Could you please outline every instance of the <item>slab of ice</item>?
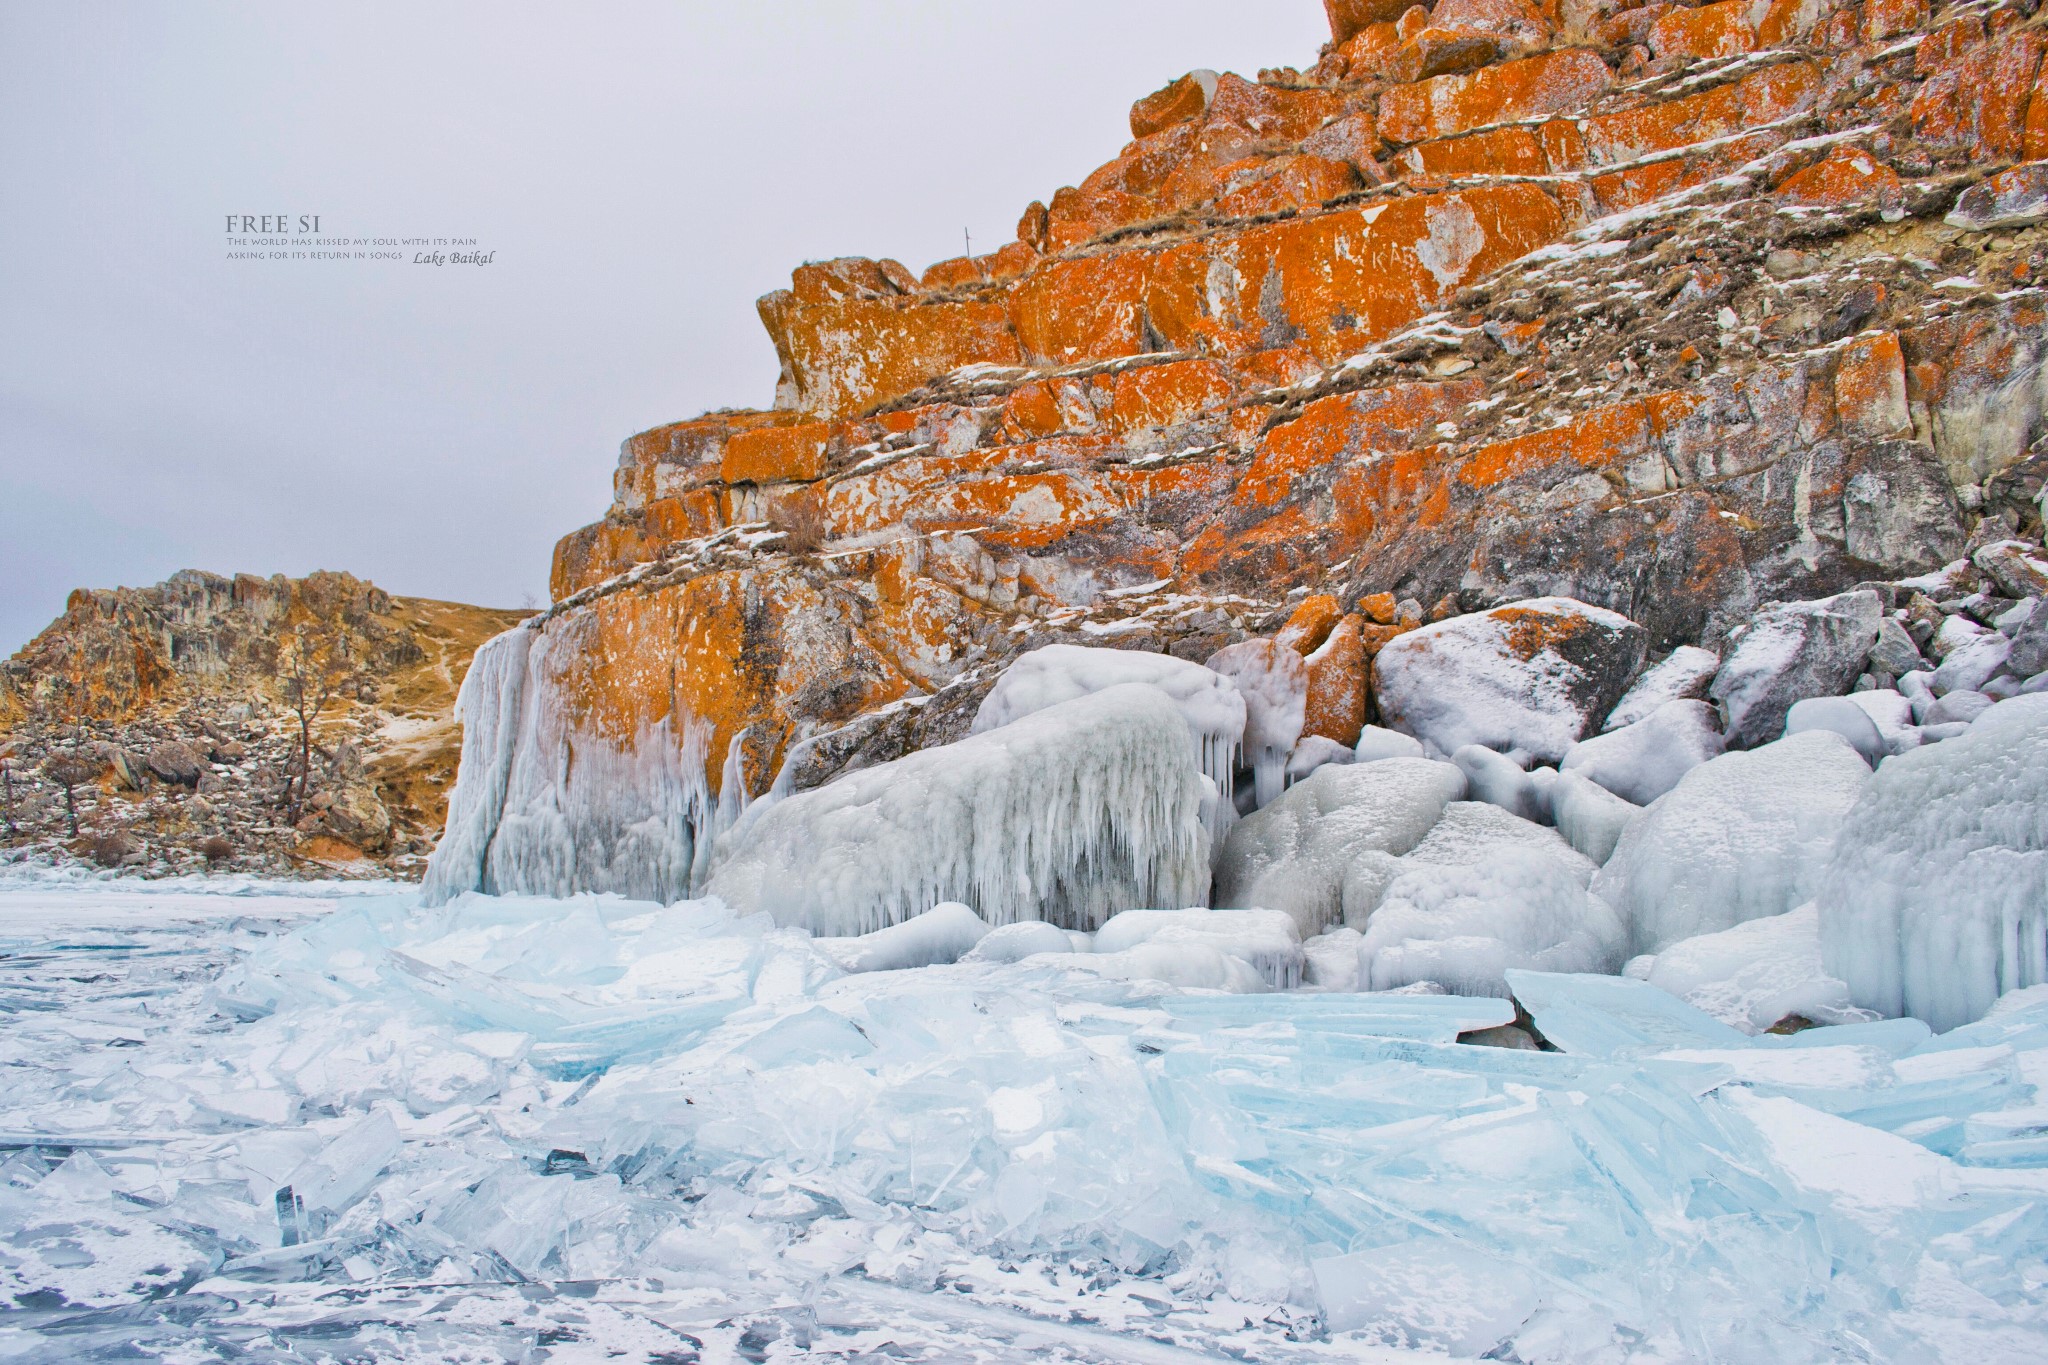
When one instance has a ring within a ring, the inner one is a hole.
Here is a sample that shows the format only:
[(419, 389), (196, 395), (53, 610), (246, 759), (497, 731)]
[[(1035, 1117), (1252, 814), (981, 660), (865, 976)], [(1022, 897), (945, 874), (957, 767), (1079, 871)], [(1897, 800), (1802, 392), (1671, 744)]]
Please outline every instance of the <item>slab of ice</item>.
[(1214, 900), (1218, 906), (1278, 909), (1290, 913), (1304, 938), (1318, 933), (1342, 916), (1345, 872), (1362, 854), (1405, 854), (1426, 836), (1450, 802), (1464, 794), (1465, 778), (1453, 765), (1416, 758), (1397, 758), (1319, 769), (1268, 806), (1239, 822), (1231, 831), (1217, 865)]
[(1228, 797), (1239, 746), (1243, 743), (1247, 717), (1246, 699), (1230, 681), (1205, 666), (1171, 656), (1141, 651), (1054, 644), (1035, 649), (1008, 665), (978, 710), (969, 733), (978, 734), (1007, 725), (1046, 708), (1122, 685), (1141, 683), (1156, 687), (1174, 700), (1188, 728), (1201, 771)]
[(1857, 1004), (1889, 1015), (1910, 1014), (1943, 1031), (1982, 1017), (2003, 992), (2048, 982), (2048, 697), (2023, 696), (1997, 704), (1961, 736), (1889, 759), (1847, 816), (1818, 888), (1822, 948), (1828, 970), (1846, 980)]
[(1658, 987), (1624, 977), (1509, 970), (1505, 980), (1513, 999), (1530, 1014), (1541, 1036), (1561, 1051), (1609, 1059), (1652, 1055), (1678, 1048), (1728, 1048), (1748, 1045), (1745, 1034)]
[(997, 729), (844, 776), (823, 787), (789, 797), (762, 814), (722, 856), (705, 889), (730, 904), (821, 932), (863, 933), (905, 920), (945, 901), (961, 901), (994, 926), (1035, 918), (1086, 930), (1129, 906), (1197, 906), (1207, 899), (1210, 854), (1204, 823), (1205, 784), (1191, 760), (1180, 706), (1148, 684), (1123, 684), (1026, 714)]
[[(1646, 961), (1641, 978), (1746, 1033), (1761, 1033), (1794, 1014), (1819, 1024), (1842, 1024), (1873, 1017), (1853, 1005), (1847, 984), (1827, 973), (1822, 966), (1817, 908), (1809, 903), (1785, 914), (1752, 920), (1726, 930), (1678, 941)], [(1638, 975), (1635, 962), (1630, 964), (1630, 976)]]
[(1714, 708), (1702, 700), (1669, 701), (1638, 721), (1575, 744), (1562, 759), (1561, 771), (1576, 772), (1634, 805), (1646, 806), (1673, 788), (1690, 770), (1720, 755), (1725, 747)]
[(1713, 651), (1682, 644), (1663, 659), (1645, 669), (1609, 714), (1601, 728), (1603, 733), (1616, 730), (1643, 720), (1668, 702), (1703, 699), (1720, 663), (1720, 658)]
[[(942, 904), (902, 922), (853, 938), (817, 938), (817, 946), (844, 971), (855, 973), (907, 969), (957, 961), (975, 949), (992, 930), (969, 906), (955, 902)], [(1066, 950), (1063, 932), (1049, 925), (1039, 927), (1061, 936), (1061, 952)]]
[(1631, 926), (1632, 952), (1653, 953), (1681, 940), (1726, 929), (1744, 921), (1786, 913), (1813, 897), (1847, 813), (1871, 779), (1870, 770), (1846, 740), (1827, 731), (1797, 734), (1750, 751), (1731, 752), (1698, 767), (1628, 827), (1592, 888), (1617, 907)]

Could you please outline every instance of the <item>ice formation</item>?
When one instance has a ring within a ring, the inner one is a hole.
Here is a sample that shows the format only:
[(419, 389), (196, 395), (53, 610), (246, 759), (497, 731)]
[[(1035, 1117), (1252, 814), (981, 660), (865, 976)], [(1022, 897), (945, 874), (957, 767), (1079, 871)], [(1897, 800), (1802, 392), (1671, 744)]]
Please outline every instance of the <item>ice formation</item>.
[(1758, 918), (1783, 914), (1812, 898), (1844, 818), (1870, 780), (1870, 770), (1845, 739), (1828, 731), (1806, 731), (1749, 751), (1730, 752), (1696, 768), (1628, 827), (1592, 887), (1619, 909), (1631, 927), (1633, 953), (1654, 953), (1675, 942)]
[[(964, 904), (949, 901), (903, 922), (852, 938), (817, 938), (818, 947), (844, 971), (853, 973), (907, 969), (956, 962), (976, 948), (991, 931), (989, 925)], [(1063, 931), (1044, 925), (1054, 933), (1064, 936)]]
[(1348, 764), (1358, 761), (1354, 749), (1323, 736), (1311, 735), (1302, 737), (1287, 760), (1285, 771), (1286, 784), (1291, 785), (1323, 766), (1331, 764)]
[[(1198, 908), (1177, 911), (1129, 910), (1114, 916), (1096, 933), (1092, 947), (1097, 955), (1127, 955), (1142, 947), (1153, 949), (1145, 960), (1156, 962), (1169, 951), (1196, 949), (1240, 960), (1257, 972), (1265, 985), (1278, 991), (1300, 986), (1305, 965), (1299, 930), (1291, 916), (1275, 910), (1215, 910)], [(1194, 972), (1176, 971), (1156, 979), (1189, 984), (1198, 978)], [(1101, 970), (1100, 963), (1080, 964), (1085, 969)]]
[(1550, 802), (1553, 824), (1570, 845), (1597, 865), (1606, 865), (1629, 825), (1643, 813), (1641, 809), (1576, 773), (1560, 773), (1552, 788)]
[(1287, 911), (1304, 937), (1314, 936), (1342, 916), (1345, 873), (1353, 860), (1371, 853), (1398, 855), (1414, 847), (1435, 826), (1446, 805), (1464, 795), (1465, 777), (1452, 765), (1419, 758), (1399, 758), (1319, 769), (1268, 806), (1239, 822), (1232, 830), (1216, 865), (1215, 904), (1225, 907), (1255, 907)]
[(1306, 1360), (1408, 1358), (1387, 1343), (1516, 1360), (1940, 1361), (1968, 1365), (2041, 1357), (2048, 1325), (2035, 1274), (2048, 1250), (2048, 1147), (2035, 1086), (2048, 1072), (2048, 990), (2018, 993), (1981, 1022), (1935, 1040), (1911, 1020), (1752, 1039), (1649, 985), (1616, 978), (1507, 973), (1553, 1053), (1466, 1046), (1456, 1041), (1512, 1019), (1510, 1002), (1431, 994), (1271, 993), (1243, 959), (1226, 958), (1260, 993), (1214, 994), (1080, 970), (1089, 953), (844, 976), (807, 935), (711, 904), (465, 897), (430, 911), (397, 886), (373, 896), (184, 895), (218, 908), (151, 919), (112, 904), (151, 896), (86, 886), (39, 899), (18, 918), (0, 892), (10, 990), (64, 1007), (20, 1011), (0, 1038), (11, 1079), (0, 1105), (10, 1359), (236, 1359), (253, 1342), (281, 1359), (521, 1358), (654, 1360), (838, 1357)]
[(1074, 941), (1075, 933), (1041, 921), (1020, 921), (986, 932), (960, 960), (970, 962), (1013, 963), (1038, 954), (1065, 954), (1077, 951)]
[(1837, 734), (1849, 742), (1868, 765), (1875, 766), (1894, 750), (1894, 743), (1879, 727), (1871, 706), (1857, 703), (1852, 697), (1810, 698), (1795, 704), (1786, 715), (1785, 734), (1789, 735), (1808, 730), (1823, 730)]
[(900, 922), (946, 901), (964, 902), (992, 926), (1039, 918), (1067, 928), (1092, 929), (1121, 908), (1198, 906), (1208, 898), (1209, 854), (1204, 805), (1215, 800), (1192, 762), (1182, 705), (1149, 683), (1125, 683), (1056, 703), (951, 745), (922, 750), (789, 797), (763, 812), (724, 846), (704, 889), (735, 906), (822, 933), (854, 936)]
[(1375, 725), (1368, 725), (1362, 728), (1360, 737), (1354, 748), (1355, 760), (1362, 763), (1385, 758), (1409, 757), (1420, 758), (1425, 757), (1425, 751), (1420, 741), (1411, 736)]
[(1678, 700), (1665, 703), (1639, 721), (1573, 745), (1560, 766), (1563, 771), (1574, 771), (1635, 805), (1646, 806), (1676, 786), (1686, 773), (1721, 754), (1724, 744), (1713, 706), (1700, 700)]
[(1654, 955), (1630, 961), (1626, 975), (1649, 982), (1747, 1034), (1759, 1034), (1795, 1015), (1817, 1024), (1841, 1024), (1876, 1017), (1853, 1006), (1847, 984), (1823, 970), (1817, 907), (1809, 903), (1785, 914), (1747, 921), (1732, 928), (1683, 940)]
[(1283, 788), (1288, 757), (1300, 737), (1305, 718), (1308, 681), (1307, 666), (1301, 655), (1284, 643), (1255, 638), (1224, 648), (1208, 660), (1209, 669), (1231, 680), (1245, 699), (1247, 714), (1242, 750), (1254, 773), (1254, 805), (1264, 807), (1278, 797)]
[(579, 730), (561, 694), (559, 673), (585, 646), (572, 629), (521, 625), (496, 637), (479, 649), (459, 691), (456, 712), (464, 724), (463, 749), (444, 834), (431, 857), (424, 887), (428, 903), (441, 903), (465, 891), (563, 896), (585, 891), (610, 892), (667, 903), (686, 898), (703, 872), (719, 817), (703, 774), (710, 729), (680, 711), (631, 736), (615, 737)]
[(1465, 745), (1451, 755), (1451, 761), (1466, 775), (1469, 798), (1499, 807), (1526, 820), (1547, 821), (1550, 817), (1546, 790), (1512, 758), (1480, 745)]
[(1168, 655), (1140, 651), (1053, 644), (1028, 652), (1007, 666), (977, 712), (969, 733), (977, 735), (1006, 725), (1051, 706), (1125, 684), (1142, 683), (1156, 687), (1176, 701), (1193, 741), (1200, 769), (1226, 798), (1231, 794), (1233, 774), (1247, 726), (1247, 699), (1231, 681), (1205, 666)]
[(1551, 971), (1608, 971), (1620, 967), (1627, 933), (1614, 909), (1586, 890), (1596, 867), (1555, 832), (1486, 803), (1454, 802), (1431, 832), (1407, 854), (1376, 866), (1377, 893), (1355, 877), (1346, 904), (1347, 921), (1363, 927), (1360, 985), (1379, 991), (1430, 980), (1460, 995), (1505, 995), (1505, 970), (1516, 966)]
[(1818, 886), (1821, 941), (1827, 969), (1847, 981), (1856, 1004), (1888, 1015), (1909, 1014), (1945, 1031), (1981, 1018), (2001, 993), (2048, 981), (2048, 696), (2023, 696), (1997, 704), (1960, 737), (1902, 754), (1885, 762), (1848, 815)]

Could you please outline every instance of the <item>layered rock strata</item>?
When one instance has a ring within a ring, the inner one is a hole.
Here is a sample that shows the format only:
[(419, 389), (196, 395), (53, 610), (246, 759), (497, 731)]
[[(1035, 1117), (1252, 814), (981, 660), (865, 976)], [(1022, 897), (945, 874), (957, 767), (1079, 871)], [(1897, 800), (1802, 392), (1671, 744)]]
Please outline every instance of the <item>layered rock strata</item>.
[(1002, 664), (1044, 642), (1120, 645), (1204, 660), (1238, 639), (1281, 635), (1310, 661), (1309, 731), (1349, 744), (1377, 713), (1369, 663), (1389, 638), (1423, 623), (1520, 599), (1569, 596), (1641, 624), (1651, 656), (1722, 639), (1760, 607), (1929, 570), (2000, 533), (2035, 529), (2044, 468), (2043, 167), (2048, 148), (2043, 27), (2026, 5), (1744, 0), (1701, 6), (1454, 0), (1403, 10), (1331, 0), (1333, 41), (1307, 71), (1188, 75), (1136, 104), (1123, 153), (1023, 215), (1016, 243), (913, 273), (891, 260), (810, 262), (760, 305), (783, 367), (772, 409), (718, 412), (635, 435), (623, 445), (610, 512), (556, 547), (552, 607), (531, 628), (570, 639), (550, 697), (571, 730), (615, 745), (703, 726), (706, 782), (758, 795), (780, 773), (794, 789), (961, 736)]

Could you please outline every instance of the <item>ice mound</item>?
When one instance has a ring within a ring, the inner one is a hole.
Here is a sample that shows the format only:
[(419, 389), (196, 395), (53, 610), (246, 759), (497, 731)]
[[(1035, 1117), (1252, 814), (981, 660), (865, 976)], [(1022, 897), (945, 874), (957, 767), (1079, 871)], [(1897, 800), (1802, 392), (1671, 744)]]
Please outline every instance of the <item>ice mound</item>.
[(1399, 855), (1414, 847), (1435, 826), (1446, 805), (1464, 794), (1465, 778), (1453, 765), (1417, 758), (1398, 758), (1318, 769), (1271, 804), (1235, 824), (1217, 862), (1214, 901), (1221, 907), (1256, 907), (1286, 911), (1304, 937), (1314, 936), (1343, 915), (1345, 874), (1352, 863), (1365, 854)]
[(1453, 802), (1432, 832), (1407, 855), (1378, 865), (1386, 880), (1375, 896), (1361, 876), (1349, 888), (1347, 920), (1362, 927), (1361, 980), (1369, 989), (1384, 990), (1430, 980), (1459, 995), (1496, 996), (1507, 993), (1503, 973), (1512, 966), (1549, 971), (1611, 971), (1620, 967), (1627, 932), (1613, 908), (1587, 892), (1595, 864), (1570, 848), (1559, 834), (1485, 803)]
[(1381, 649), (1374, 662), (1375, 695), (1390, 727), (1426, 740), (1446, 755), (1472, 743), (1509, 753), (1521, 761), (1555, 762), (1613, 708), (1643, 658), (1646, 636), (1642, 628), (1621, 615), (1566, 598), (1539, 598), (1435, 623), (1397, 637)]
[(1748, 921), (1732, 928), (1683, 940), (1655, 955), (1630, 962), (1628, 974), (1664, 990), (1747, 1034), (1761, 1033), (1794, 1015), (1819, 1024), (1841, 1024), (1876, 1017), (1854, 1006), (1846, 983), (1828, 974), (1822, 964), (1817, 907), (1809, 903), (1785, 914)]
[(705, 891), (735, 906), (822, 933), (853, 935), (896, 924), (946, 901), (961, 901), (994, 926), (1039, 918), (1066, 928), (1091, 929), (1124, 907), (1201, 905), (1207, 898), (1210, 852), (1203, 818), (1207, 786), (1192, 763), (1181, 711), (1168, 695), (1146, 684), (1123, 684), (1028, 714), (1000, 728), (846, 775), (823, 787), (788, 797), (761, 813), (724, 848)]
[(986, 932), (960, 960), (970, 962), (1013, 963), (1038, 954), (1065, 954), (1077, 951), (1073, 933), (1040, 921), (1020, 921)]
[(1244, 740), (1247, 721), (1247, 700), (1231, 681), (1205, 666), (1168, 655), (1129, 650), (1053, 644), (1028, 652), (1007, 666), (977, 712), (969, 733), (977, 735), (1004, 726), (1052, 706), (1133, 682), (1152, 685), (1173, 699), (1187, 725), (1200, 769), (1227, 798), (1238, 751)]
[(963, 903), (944, 903), (902, 922), (853, 938), (817, 938), (817, 947), (848, 973), (909, 969), (957, 961), (977, 947), (991, 931), (989, 925)]
[[(1785, 729), (1787, 735), (1809, 730), (1825, 730), (1839, 735), (1850, 743), (1866, 763), (1874, 767), (1899, 748), (1912, 746), (1899, 743), (1900, 730), (1895, 729), (1890, 736), (1879, 725), (1877, 715), (1897, 716), (1897, 710), (1880, 701), (1860, 703), (1852, 697), (1810, 698), (1794, 704), (1787, 714)], [(1910, 723), (1910, 704), (1905, 707), (1906, 721)], [(1874, 692), (1866, 695), (1876, 697), (1882, 695)]]
[(1362, 728), (1359, 740), (1354, 748), (1355, 761), (1362, 763), (1385, 758), (1409, 757), (1421, 758), (1426, 756), (1422, 743), (1411, 736), (1375, 725), (1368, 725)]
[(1646, 806), (1676, 786), (1686, 773), (1723, 753), (1724, 745), (1713, 706), (1699, 700), (1671, 700), (1636, 722), (1575, 744), (1564, 757), (1560, 770), (1576, 772), (1634, 805)]
[(1607, 864), (1628, 826), (1642, 814), (1642, 808), (1626, 801), (1575, 772), (1559, 773), (1550, 793), (1551, 817), (1557, 830), (1573, 848), (1599, 866)]
[[(1510, 757), (1480, 745), (1465, 745), (1451, 754), (1451, 761), (1467, 778), (1467, 793), (1472, 800), (1496, 806), (1524, 820), (1547, 822), (1551, 817), (1547, 790), (1532, 773), (1526, 771)], [(1552, 778), (1556, 775), (1551, 769), (1537, 769)]]
[[(1079, 965), (1088, 970), (1104, 970), (1101, 959), (1147, 946), (1162, 950), (1194, 946), (1242, 961), (1258, 972), (1268, 987), (1278, 990), (1294, 989), (1301, 984), (1305, 965), (1300, 935), (1294, 920), (1282, 911), (1188, 909), (1179, 911), (1129, 910), (1112, 917), (1094, 937), (1093, 952), (1099, 956)], [(1181, 984), (1194, 984), (1190, 972), (1155, 978)]]
[(1812, 898), (1845, 816), (1871, 779), (1869, 769), (1846, 740), (1830, 732), (1809, 730), (1752, 750), (1727, 753), (1694, 769), (1630, 825), (1593, 883), (1593, 890), (1618, 908), (1630, 926), (1633, 953), (1653, 953), (1682, 940), (1730, 928), (1744, 921), (1783, 914)]
[(2048, 696), (2023, 696), (1994, 705), (1963, 735), (1889, 759), (1849, 813), (1818, 886), (1821, 943), (1828, 970), (1846, 980), (1856, 1004), (1889, 1015), (1912, 1015), (1943, 1031), (1980, 1019), (2002, 993), (2048, 981)]
[(636, 735), (608, 736), (578, 729), (561, 694), (560, 676), (587, 647), (571, 621), (547, 628), (522, 625), (493, 638), (478, 651), (459, 691), (456, 711), (464, 726), (462, 755), (444, 834), (431, 856), (423, 890), (429, 903), (441, 903), (468, 890), (499, 894), (566, 896), (582, 892), (607, 892), (668, 903), (688, 897), (703, 867), (717, 815), (704, 776), (708, 728), (682, 715), (666, 718)]

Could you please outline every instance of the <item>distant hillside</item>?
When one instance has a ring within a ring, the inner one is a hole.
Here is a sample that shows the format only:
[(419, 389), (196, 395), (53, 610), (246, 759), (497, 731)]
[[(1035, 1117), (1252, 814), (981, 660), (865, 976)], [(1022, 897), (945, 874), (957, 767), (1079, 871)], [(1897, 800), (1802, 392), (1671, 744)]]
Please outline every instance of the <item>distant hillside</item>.
[[(224, 576), (187, 570), (151, 588), (75, 591), (61, 616), (0, 668), (0, 743), (8, 779), (0, 800), (0, 843), (18, 855), (85, 859), (154, 872), (188, 871), (211, 865), (269, 874), (336, 871), (415, 876), (442, 823), (461, 744), (452, 701), (478, 645), (529, 614), (396, 596), (345, 573), (317, 573), (301, 579)], [(303, 765), (297, 697), (303, 693), (310, 741)]]

